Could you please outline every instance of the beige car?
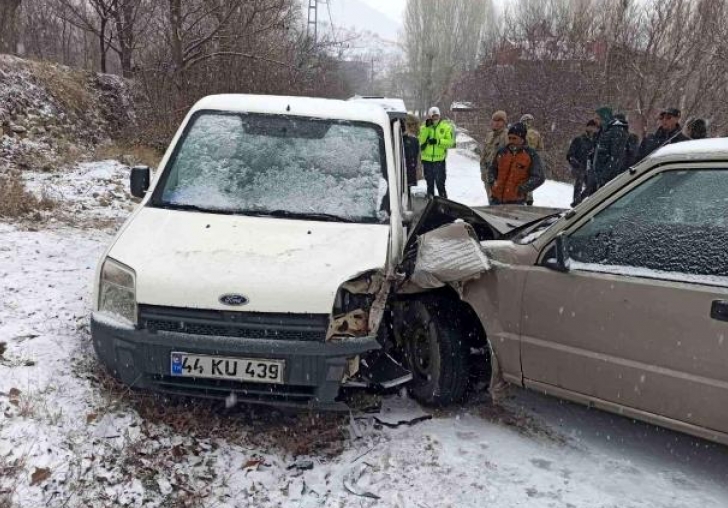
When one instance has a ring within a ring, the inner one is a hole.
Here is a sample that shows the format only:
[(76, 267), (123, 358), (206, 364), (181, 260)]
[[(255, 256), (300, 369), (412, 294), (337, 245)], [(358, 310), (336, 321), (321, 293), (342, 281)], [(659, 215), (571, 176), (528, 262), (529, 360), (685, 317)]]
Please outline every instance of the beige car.
[[(459, 290), (465, 303), (452, 312), (430, 312), (427, 331), (440, 343), (453, 341), (439, 331), (458, 325), (462, 337), (486, 336), (497, 379), (719, 442), (728, 445), (728, 139), (680, 143), (662, 149), (629, 172), (623, 174), (577, 208), (507, 232), (522, 221), (525, 210), (493, 207), (474, 210), (478, 217), (461, 217), (475, 227), (489, 262), (478, 279), (449, 286)], [(414, 386), (429, 384), (436, 391), (449, 389), (446, 365), (454, 365), (450, 357), (463, 349), (438, 347), (414, 356)], [(435, 367), (418, 379), (416, 364)], [(482, 221), (493, 228), (495, 240), (489, 240)], [(414, 320), (403, 327), (404, 331), (418, 327)], [(467, 318), (473, 309), (478, 319)], [(432, 385), (439, 377), (447, 381)]]

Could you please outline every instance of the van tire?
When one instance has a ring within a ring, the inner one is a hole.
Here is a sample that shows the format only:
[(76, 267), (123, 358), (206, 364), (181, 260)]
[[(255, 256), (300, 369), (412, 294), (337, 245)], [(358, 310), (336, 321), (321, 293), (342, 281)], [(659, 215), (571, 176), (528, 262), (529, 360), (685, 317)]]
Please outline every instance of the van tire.
[(408, 301), (403, 312), (400, 333), (405, 360), (413, 376), (409, 386), (411, 396), (424, 405), (441, 407), (460, 402), (464, 397), (469, 381), (469, 367), (470, 347), (459, 310), (456, 305), (444, 298), (426, 297)]

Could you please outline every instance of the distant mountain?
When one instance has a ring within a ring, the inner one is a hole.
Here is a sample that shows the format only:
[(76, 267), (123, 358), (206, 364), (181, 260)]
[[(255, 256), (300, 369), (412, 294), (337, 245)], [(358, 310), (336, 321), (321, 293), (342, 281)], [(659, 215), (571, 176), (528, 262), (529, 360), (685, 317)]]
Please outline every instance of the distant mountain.
[[(359, 0), (327, 0), (329, 4), (319, 3), (319, 23), (323, 26), (333, 25), (334, 29), (355, 29), (359, 32), (370, 32), (376, 36), (387, 41), (396, 42), (401, 28), (400, 24), (396, 21)], [(331, 15), (331, 21), (329, 17), (329, 11)]]

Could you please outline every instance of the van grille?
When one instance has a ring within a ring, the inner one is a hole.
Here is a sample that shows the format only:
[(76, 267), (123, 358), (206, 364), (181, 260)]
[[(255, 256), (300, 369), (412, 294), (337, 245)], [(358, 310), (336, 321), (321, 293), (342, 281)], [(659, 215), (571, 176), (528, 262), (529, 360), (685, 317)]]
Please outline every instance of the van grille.
[(215, 399), (223, 399), (229, 396), (233, 391), (242, 401), (276, 403), (307, 404), (315, 398), (317, 388), (310, 386), (274, 385), (247, 383), (241, 383), (237, 381), (184, 378), (172, 376), (155, 376), (152, 380), (158, 391), (165, 393)]
[(140, 305), (140, 326), (152, 333), (169, 332), (207, 336), (216, 336), (299, 341), (325, 341), (330, 316), (323, 314), (297, 314), (234, 312)]

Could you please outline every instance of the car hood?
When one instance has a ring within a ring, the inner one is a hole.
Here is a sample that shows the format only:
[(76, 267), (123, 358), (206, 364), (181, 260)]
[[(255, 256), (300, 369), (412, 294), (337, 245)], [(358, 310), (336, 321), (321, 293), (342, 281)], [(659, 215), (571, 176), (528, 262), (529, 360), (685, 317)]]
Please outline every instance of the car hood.
[(288, 313), (330, 313), (337, 290), (342, 283), (365, 271), (385, 268), (388, 253), (389, 225), (337, 223), (225, 215), (151, 208), (144, 208), (133, 218), (108, 254), (136, 271), (136, 294), (139, 304), (208, 309), (234, 310), (220, 302), (220, 296), (228, 294), (240, 294), (248, 298), (248, 304), (237, 309), (246, 311)]
[(420, 235), (438, 228), (446, 224), (461, 220), (471, 225), (475, 230), (480, 240), (489, 240), (508, 239), (517, 230), (542, 218), (563, 212), (561, 209), (514, 205), (507, 205), (480, 207), (471, 207), (439, 197), (432, 197), (427, 199), (427, 204), (417, 213), (417, 217), (408, 239), (407, 248), (412, 248)]
[(498, 205), (500, 206), (476, 207), (472, 209), (485, 221), (502, 235), (506, 235), (523, 226), (544, 218), (550, 216), (561, 213), (566, 210), (555, 208), (538, 207), (522, 205)]

